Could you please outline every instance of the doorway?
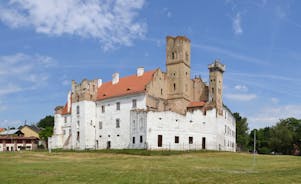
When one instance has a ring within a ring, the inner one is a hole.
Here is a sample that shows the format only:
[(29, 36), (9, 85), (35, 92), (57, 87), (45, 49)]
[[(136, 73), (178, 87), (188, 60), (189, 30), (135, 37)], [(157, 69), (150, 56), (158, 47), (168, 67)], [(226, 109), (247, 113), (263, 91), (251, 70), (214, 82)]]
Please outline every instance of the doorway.
[(162, 135), (158, 135), (158, 147), (162, 147), (162, 142), (163, 136)]
[(206, 137), (203, 137), (202, 140), (202, 149), (206, 149)]
[(107, 149), (110, 149), (111, 147), (111, 141), (107, 141)]

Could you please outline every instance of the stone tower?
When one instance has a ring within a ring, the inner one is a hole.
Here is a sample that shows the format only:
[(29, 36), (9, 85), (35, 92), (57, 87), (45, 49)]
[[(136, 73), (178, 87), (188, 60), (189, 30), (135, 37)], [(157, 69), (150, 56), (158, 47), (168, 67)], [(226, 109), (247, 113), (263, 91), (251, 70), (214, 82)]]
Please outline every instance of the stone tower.
[(187, 38), (183, 36), (179, 36), (175, 37), (167, 36), (166, 41), (167, 41), (166, 50), (166, 64), (167, 74), (170, 83), (168, 88), (169, 88), (168, 98), (171, 99), (180, 98), (184, 98), (189, 99), (189, 88), (188, 84), (190, 83), (190, 40)]
[(209, 75), (209, 102), (214, 105), (215, 105), (217, 112), (217, 114), (222, 115), (223, 113), (222, 109), (223, 109), (222, 93), (223, 89), (223, 74), (225, 70), (225, 65), (221, 64), (217, 59), (216, 61), (208, 66), (209, 72), (210, 72)]
[(167, 36), (166, 41), (166, 66), (168, 82), (167, 90), (168, 92), (167, 97), (169, 105), (169, 109), (181, 113), (185, 113), (187, 109), (183, 108), (190, 101), (191, 95), (191, 91), (190, 68), (190, 40), (184, 36), (179, 36), (175, 37)]
[(101, 84), (101, 80), (92, 80), (90, 81), (86, 79), (84, 79), (81, 83), (77, 84), (73, 79), (72, 84), (72, 103), (78, 102), (81, 101), (95, 101), (97, 96), (97, 90), (98, 88)]

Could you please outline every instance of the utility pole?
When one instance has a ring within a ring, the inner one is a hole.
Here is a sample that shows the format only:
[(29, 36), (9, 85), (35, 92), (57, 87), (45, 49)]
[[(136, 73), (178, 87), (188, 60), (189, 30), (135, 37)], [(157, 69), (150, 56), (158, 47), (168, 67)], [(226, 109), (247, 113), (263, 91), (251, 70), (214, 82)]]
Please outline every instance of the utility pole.
[(254, 135), (254, 144), (253, 157), (253, 167), (255, 167), (256, 163), (256, 130), (255, 128), (253, 133)]

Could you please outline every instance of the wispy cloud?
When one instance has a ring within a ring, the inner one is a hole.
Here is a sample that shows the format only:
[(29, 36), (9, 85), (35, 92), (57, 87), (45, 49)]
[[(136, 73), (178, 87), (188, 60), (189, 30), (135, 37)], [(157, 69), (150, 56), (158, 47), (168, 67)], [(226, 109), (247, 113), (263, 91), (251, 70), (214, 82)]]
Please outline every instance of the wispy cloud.
[(232, 24), (233, 30), (236, 35), (240, 35), (244, 32), (243, 31), (241, 24), (241, 17), (240, 13), (237, 13), (234, 18), (233, 17)]
[(235, 90), (246, 92), (248, 91), (248, 87), (245, 85), (237, 85), (233, 88), (235, 88)]
[(91, 0), (87, 1), (71, 0), (58, 0), (44, 1), (22, 0), (18, 1), (14, 0), (10, 0), (0, 6), (0, 20), (13, 28), (28, 27), (33, 27), (36, 32), (51, 35), (55, 35), (59, 36), (65, 34), (74, 35), (86, 38), (91, 38), (99, 40), (102, 44), (103, 49), (107, 50), (122, 45), (130, 46), (134, 39), (143, 37), (146, 31), (146, 24), (136, 20), (138, 11), (142, 9), (144, 4), (144, 0), (114, 0), (110, 1), (102, 0)]
[(22, 90), (27, 90), (34, 89), (41, 84), (47, 81), (49, 76), (48, 75), (47, 70), (50, 67), (55, 65), (55, 61), (51, 58), (46, 56), (36, 55), (30, 56), (32, 55), (28, 55), (21, 53), (17, 53), (13, 55), (0, 56), (0, 85), (1, 87), (0, 92), (0, 96), (8, 95), (14, 93), (18, 92)]
[(265, 65), (269, 64), (269, 62), (262, 59), (257, 58), (249, 56), (236, 52), (222, 48), (215, 46), (203, 44), (191, 44), (192, 46), (193, 47), (201, 49), (206, 51), (215, 53), (228, 56), (236, 59), (242, 62), (246, 62), (256, 64)]
[(257, 98), (257, 95), (255, 94), (225, 94), (224, 97), (231, 100), (238, 101), (243, 101), (245, 102), (253, 100)]
[(277, 106), (273, 105), (273, 106), (266, 107), (259, 110), (260, 111), (256, 113), (256, 115), (251, 116), (248, 118), (250, 123), (259, 127), (271, 126), (275, 124), (281, 119), (289, 118), (290, 117), (301, 118), (301, 113), (300, 108), (301, 110), (301, 105), (293, 105)]

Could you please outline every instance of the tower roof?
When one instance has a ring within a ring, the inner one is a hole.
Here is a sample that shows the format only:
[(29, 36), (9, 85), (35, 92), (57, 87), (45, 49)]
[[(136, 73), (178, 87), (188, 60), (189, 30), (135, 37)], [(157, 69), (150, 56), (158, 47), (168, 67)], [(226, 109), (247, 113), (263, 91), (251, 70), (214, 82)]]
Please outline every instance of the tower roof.
[(220, 60), (215, 60), (214, 63), (208, 65), (208, 70), (209, 68), (210, 72), (217, 71), (219, 71), (223, 73), (224, 71), (225, 73), (226, 66), (219, 61)]

